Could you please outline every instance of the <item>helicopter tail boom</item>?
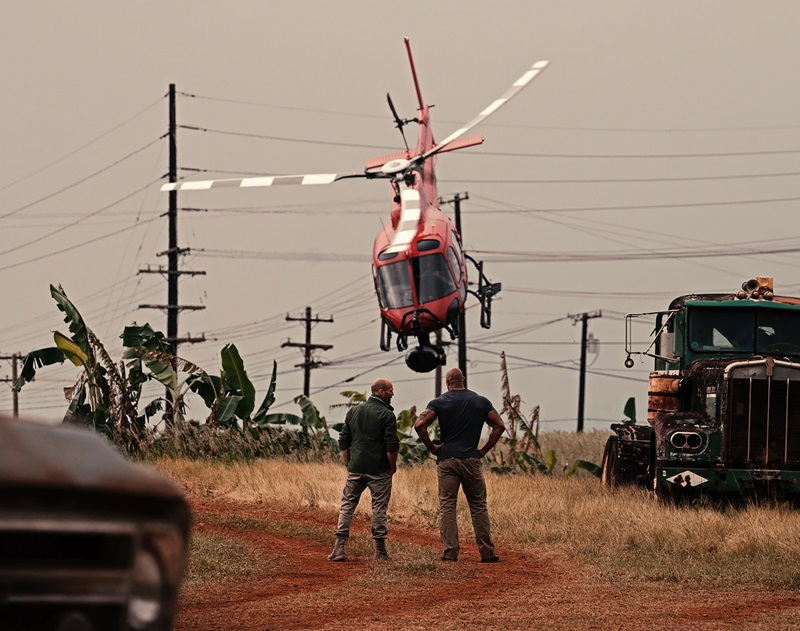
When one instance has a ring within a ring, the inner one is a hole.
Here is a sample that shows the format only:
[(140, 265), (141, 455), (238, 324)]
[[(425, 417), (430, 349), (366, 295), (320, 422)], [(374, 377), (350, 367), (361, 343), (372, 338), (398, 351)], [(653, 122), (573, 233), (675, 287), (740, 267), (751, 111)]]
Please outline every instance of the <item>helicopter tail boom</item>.
[(390, 245), (384, 252), (388, 254), (403, 252), (407, 250), (412, 242), (418, 231), (422, 216), (419, 191), (409, 188), (401, 191), (401, 211), (397, 229)]

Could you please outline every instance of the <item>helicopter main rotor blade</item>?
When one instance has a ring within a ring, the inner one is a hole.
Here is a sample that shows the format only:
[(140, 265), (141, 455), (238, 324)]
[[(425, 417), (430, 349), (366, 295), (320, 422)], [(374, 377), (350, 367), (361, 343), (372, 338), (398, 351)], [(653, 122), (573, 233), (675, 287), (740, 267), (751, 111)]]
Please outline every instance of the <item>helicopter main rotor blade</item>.
[(270, 176), (264, 176), (241, 178), (195, 181), (187, 181), (163, 184), (160, 191), (197, 190), (205, 190), (226, 187), (248, 188), (273, 186), (278, 185), (314, 185), (329, 184), (342, 179), (364, 177), (372, 177), (366, 173), (339, 174), (317, 174)]
[(419, 224), (421, 217), (421, 208), (419, 191), (409, 188), (401, 190), (401, 211), (396, 232), (389, 246), (384, 252), (389, 253), (402, 252), (407, 250), (410, 246), (419, 228)]
[(497, 99), (465, 126), (457, 130), (446, 138), (436, 146), (412, 160), (413, 163), (418, 164), (422, 162), (431, 156), (445, 149), (445, 147), (487, 118), (495, 112), (526, 86), (549, 65), (550, 61), (540, 61), (533, 64), (530, 69), (517, 80), (501, 97)]

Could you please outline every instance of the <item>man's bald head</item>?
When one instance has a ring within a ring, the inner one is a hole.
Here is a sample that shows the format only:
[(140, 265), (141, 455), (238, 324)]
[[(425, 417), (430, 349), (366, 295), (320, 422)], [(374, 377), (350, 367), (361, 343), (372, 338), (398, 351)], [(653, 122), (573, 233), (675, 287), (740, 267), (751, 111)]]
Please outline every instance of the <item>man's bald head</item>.
[(459, 389), (464, 388), (465, 384), (464, 376), (461, 370), (457, 368), (451, 368), (446, 374), (446, 383), (448, 388)]
[(387, 403), (390, 403), (394, 393), (392, 383), (388, 380), (379, 378), (374, 381), (371, 386), (371, 391), (373, 395), (379, 397)]

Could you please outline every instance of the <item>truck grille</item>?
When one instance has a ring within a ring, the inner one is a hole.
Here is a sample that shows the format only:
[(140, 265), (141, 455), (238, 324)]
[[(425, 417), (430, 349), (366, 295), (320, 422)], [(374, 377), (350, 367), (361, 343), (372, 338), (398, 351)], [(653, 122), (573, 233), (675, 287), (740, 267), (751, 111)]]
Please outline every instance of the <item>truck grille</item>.
[(49, 519), (31, 515), (0, 514), (0, 628), (14, 631), (45, 628), (67, 612), (75, 611), (92, 621), (94, 629), (121, 629), (134, 554), (138, 542), (134, 527), (126, 523), (94, 521), (91, 516)]
[(784, 362), (762, 362), (749, 362), (744, 366), (730, 370), (731, 378), (729, 382), (726, 431), (726, 459), (733, 464), (762, 468), (778, 468), (788, 464), (800, 466), (800, 371), (790, 364), (779, 366), (774, 365)]

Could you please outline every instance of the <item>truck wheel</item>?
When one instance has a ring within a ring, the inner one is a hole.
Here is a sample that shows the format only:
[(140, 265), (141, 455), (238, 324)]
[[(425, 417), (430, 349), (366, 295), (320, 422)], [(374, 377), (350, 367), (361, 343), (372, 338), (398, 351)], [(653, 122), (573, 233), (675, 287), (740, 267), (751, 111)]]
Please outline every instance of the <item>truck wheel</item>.
[(618, 474), (618, 464), (619, 448), (617, 436), (610, 436), (607, 441), (605, 447), (602, 460), (601, 473), (601, 483), (605, 486), (614, 488), (619, 485)]

